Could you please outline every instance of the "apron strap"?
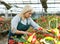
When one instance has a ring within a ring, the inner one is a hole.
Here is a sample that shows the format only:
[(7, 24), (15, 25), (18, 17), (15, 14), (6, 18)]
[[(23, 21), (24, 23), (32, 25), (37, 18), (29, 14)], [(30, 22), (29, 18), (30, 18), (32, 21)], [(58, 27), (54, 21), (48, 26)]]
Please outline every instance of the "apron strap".
[(22, 19), (23, 18), (20, 18), (20, 23)]
[(27, 21), (26, 25), (28, 25), (28, 19), (25, 20)]
[[(25, 20), (27, 21), (26, 25), (28, 25), (28, 19)], [(23, 18), (20, 18), (20, 23), (22, 19)]]

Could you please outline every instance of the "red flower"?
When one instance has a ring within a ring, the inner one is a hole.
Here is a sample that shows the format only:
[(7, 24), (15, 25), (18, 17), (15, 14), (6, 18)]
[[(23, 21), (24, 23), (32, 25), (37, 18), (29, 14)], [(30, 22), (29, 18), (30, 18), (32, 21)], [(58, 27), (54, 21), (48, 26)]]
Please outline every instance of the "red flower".
[(60, 32), (57, 37), (58, 37), (58, 40), (60, 40)]
[(46, 22), (46, 19), (42, 19), (42, 22)]
[(18, 42), (18, 44), (25, 44), (22, 42)]
[(33, 36), (33, 38), (31, 42), (31, 44), (34, 44), (36, 41), (36, 36)]
[(43, 38), (38, 38), (38, 40), (41, 40)]
[(44, 34), (45, 37), (49, 37), (47, 36), (53, 37), (53, 35), (51, 34)]
[(15, 42), (15, 41), (11, 39), (11, 41), (10, 39), (8, 43), (10, 44), (14, 44)]
[(59, 24), (58, 29), (60, 29), (60, 25)]
[(46, 20), (44, 16), (41, 17), (42, 22), (46, 22)]
[(40, 32), (36, 33), (39, 34), (40, 34)]
[(56, 32), (54, 31), (56, 30), (52, 29), (51, 32), (53, 34)]
[(59, 32), (60, 34), (60, 29)]

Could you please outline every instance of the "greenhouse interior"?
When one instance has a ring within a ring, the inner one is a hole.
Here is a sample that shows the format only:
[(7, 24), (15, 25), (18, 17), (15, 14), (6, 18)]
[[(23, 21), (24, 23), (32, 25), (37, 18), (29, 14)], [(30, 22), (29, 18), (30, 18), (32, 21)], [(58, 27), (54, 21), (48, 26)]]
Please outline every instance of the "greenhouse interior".
[(0, 0), (0, 44), (60, 44), (60, 0)]

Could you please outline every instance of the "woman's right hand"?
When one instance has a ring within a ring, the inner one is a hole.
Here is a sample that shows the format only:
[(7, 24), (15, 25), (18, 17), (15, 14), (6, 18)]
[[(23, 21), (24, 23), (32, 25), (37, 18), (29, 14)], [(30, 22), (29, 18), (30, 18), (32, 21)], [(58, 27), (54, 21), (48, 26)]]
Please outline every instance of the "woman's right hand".
[(31, 37), (32, 33), (28, 32), (26, 32), (24, 33), (28, 36), (25, 36), (26, 41), (30, 35)]
[(26, 32), (27, 35), (30, 36), (34, 33)]

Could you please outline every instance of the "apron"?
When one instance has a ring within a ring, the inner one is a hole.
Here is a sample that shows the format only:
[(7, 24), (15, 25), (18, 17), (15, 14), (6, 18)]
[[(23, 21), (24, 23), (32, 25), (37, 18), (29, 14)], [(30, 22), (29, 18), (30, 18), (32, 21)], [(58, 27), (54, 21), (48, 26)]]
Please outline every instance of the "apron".
[[(17, 30), (22, 31), (27, 31), (30, 26), (30, 24), (28, 24), (28, 19), (26, 19), (27, 21), (26, 25), (25, 25), (21, 23), (22, 17), (18, 23)], [(24, 35), (22, 34), (13, 34), (10, 29), (9, 34), (9, 39), (7, 40), (12, 40), (14, 39), (10, 37), (13, 36), (17, 36), (17, 38), (21, 38), (20, 37)]]

